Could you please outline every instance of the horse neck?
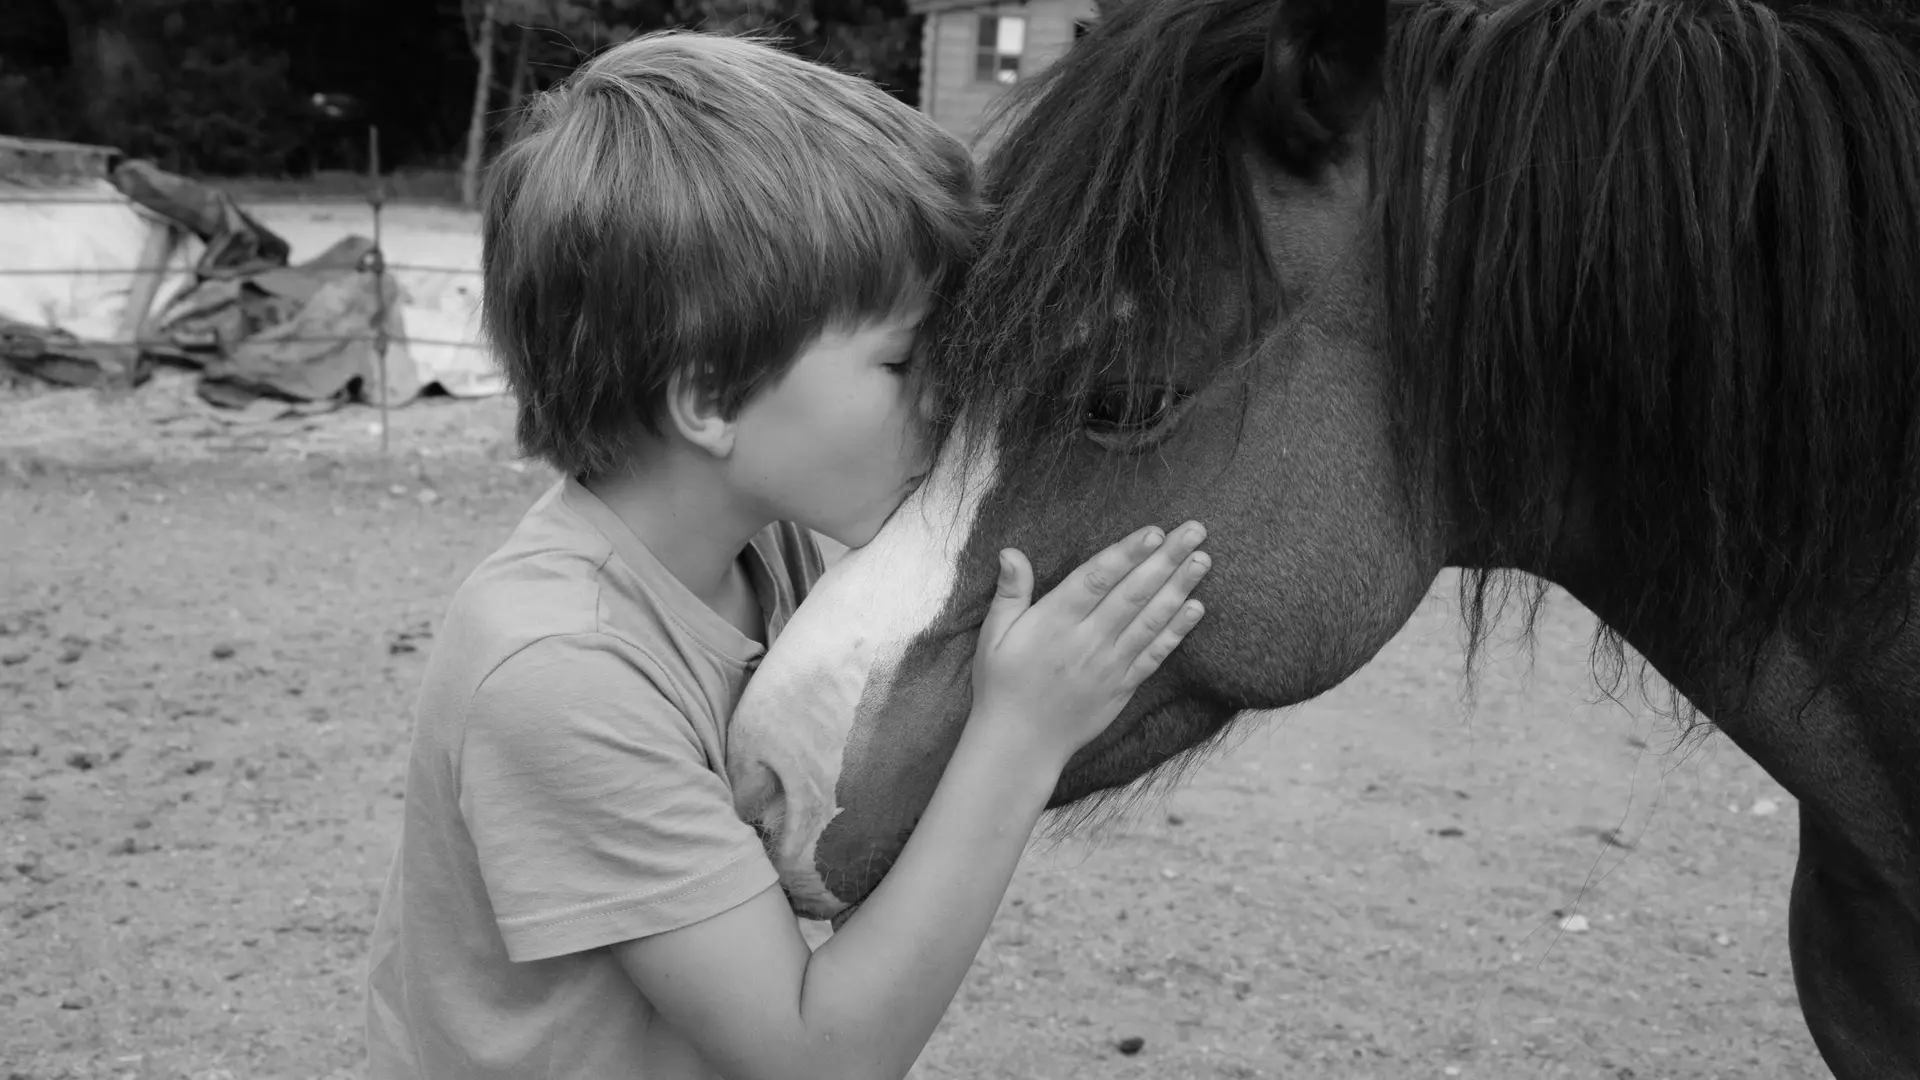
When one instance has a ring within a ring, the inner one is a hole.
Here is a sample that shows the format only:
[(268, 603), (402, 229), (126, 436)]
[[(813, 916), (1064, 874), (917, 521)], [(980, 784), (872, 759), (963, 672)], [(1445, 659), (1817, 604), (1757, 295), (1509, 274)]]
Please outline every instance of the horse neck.
[[(1791, 789), (1807, 755), (1776, 753), (1769, 749), (1786, 737), (1827, 739), (1848, 744), (1863, 724), (1897, 728), (1920, 756), (1920, 679), (1920, 619), (1899, 617), (1904, 597), (1893, 597), (1894, 607), (1877, 611), (1867, 606), (1840, 628), (1847, 640), (1836, 661), (1822, 667), (1813, 658), (1823, 651), (1781, 629), (1748, 650), (1722, 640), (1677, 603), (1654, 569), (1608, 531), (1611, 523), (1597, 518), (1577, 481), (1568, 484), (1551, 520), (1532, 523), (1521, 540), (1479, 546), (1523, 555), (1498, 565), (1476, 560), (1474, 544), (1459, 544), (1455, 564), (1471, 570), (1520, 570), (1558, 586), (1589, 609), (1607, 629), (1637, 653), (1699, 713), (1729, 735)], [(1920, 590), (1920, 566), (1905, 577), (1907, 597)], [(1835, 759), (1858, 757), (1857, 746), (1836, 747), (1828, 756)], [(1805, 785), (1814, 785), (1815, 777), (1801, 776)]]
[(1560, 497), (1533, 501), (1548, 508), (1540, 520), (1495, 522), (1456, 495), (1441, 495), (1447, 510), (1447, 563), (1475, 575), (1525, 574), (1560, 587), (1594, 613), (1607, 628), (1637, 652), (1693, 706), (1709, 717), (1725, 709), (1740, 685), (1742, 663), (1695, 648), (1702, 628), (1693, 624), (1646, 566), (1626, 555), (1596, 511), (1588, 483), (1569, 475), (1558, 482)]
[[(1920, 761), (1920, 620), (1911, 616), (1873, 623), (1865, 615), (1848, 629), (1853, 640), (1837, 666), (1817, 667), (1808, 644), (1777, 630), (1751, 659), (1697, 645), (1698, 633), (1628, 566), (1595, 564), (1557, 569), (1549, 578), (1586, 606), (1708, 720), (1801, 802), (1801, 816), (1828, 837), (1843, 840), (1848, 859), (1860, 859), (1851, 873), (1880, 878), (1916, 918), (1920, 918), (1920, 862), (1912, 855), (1920, 835), (1920, 787), (1910, 781)], [(1908, 592), (1920, 587), (1920, 571), (1906, 579)]]

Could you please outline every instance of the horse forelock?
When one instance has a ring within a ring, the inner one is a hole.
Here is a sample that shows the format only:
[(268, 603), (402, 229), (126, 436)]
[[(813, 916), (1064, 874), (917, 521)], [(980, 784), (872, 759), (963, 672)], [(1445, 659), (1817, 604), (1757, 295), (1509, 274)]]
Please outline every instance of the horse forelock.
[(1009, 126), (986, 167), (992, 222), (976, 261), (936, 318), (932, 363), (950, 411), (997, 415), (1008, 438), (1030, 438), (1033, 449), (1066, 435), (1078, 420), (1077, 405), (1092, 388), (1112, 382), (1144, 387), (1169, 372), (1180, 336), (1194, 331), (1217, 292), (1223, 257), (1243, 269), (1251, 313), (1267, 293), (1268, 263), (1234, 126), (1235, 105), (1259, 71), (1270, 4), (1265, 0), (1140, 0), (1106, 15), (1081, 43), (1035, 79), (1018, 85), (1001, 120)]
[[(1496, 6), (1443, 0), (1408, 6), (1399, 20), (1370, 164), (1387, 234), (1383, 247), (1403, 454), (1486, 531), (1495, 565), (1525, 564), (1568, 479), (1584, 481), (1612, 535), (1608, 556), (1658, 581), (1704, 653), (1733, 646), (1750, 665), (1767, 635), (1784, 628), (1830, 662), (1853, 643), (1844, 629), (1855, 605), (1906, 574), (1915, 559), (1920, 400), (1920, 23), (1882, 2), (1839, 8), (1729, 1), (1680, 5), (1656, 0), (1521, 0)], [(1466, 583), (1473, 641), (1497, 578), (1479, 573)], [(1437, 208), (1426, 196), (1436, 184), (1449, 195)]]

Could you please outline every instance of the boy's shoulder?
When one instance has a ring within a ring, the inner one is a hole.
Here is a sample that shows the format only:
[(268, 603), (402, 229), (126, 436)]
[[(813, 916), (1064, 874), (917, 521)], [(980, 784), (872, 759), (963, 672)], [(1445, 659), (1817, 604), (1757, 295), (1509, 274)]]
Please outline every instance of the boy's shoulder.
[(605, 569), (613, 554), (610, 542), (567, 505), (562, 484), (554, 485), (526, 511), (508, 538), (476, 567), (456, 590), (448, 611), (448, 622), (497, 639), (499, 648), (526, 644), (546, 638), (595, 633), (602, 629), (600, 613)]
[[(531, 647), (548, 654), (569, 647), (620, 654), (636, 671), (676, 698), (706, 680), (704, 669), (714, 664), (727, 669), (754, 659), (740, 638), (641, 549), (603, 503), (576, 483), (562, 480), (541, 496), (525, 513), (507, 540), (476, 567), (455, 592), (435, 648), (435, 660), (451, 660), (443, 673), (472, 691), (500, 664)], [(755, 583), (770, 592), (772, 628), (776, 633), (822, 572), (822, 556), (810, 532), (781, 522), (756, 537), (752, 546), (771, 581)]]
[(623, 597), (618, 582), (612, 546), (602, 534), (567, 505), (562, 484), (555, 484), (525, 512), (508, 537), (470, 572), (452, 594), (436, 637), (424, 680), (422, 704), (436, 708), (456, 707), (480, 689), (529, 664), (547, 670), (568, 656), (614, 651), (634, 677), (658, 681), (648, 613)]

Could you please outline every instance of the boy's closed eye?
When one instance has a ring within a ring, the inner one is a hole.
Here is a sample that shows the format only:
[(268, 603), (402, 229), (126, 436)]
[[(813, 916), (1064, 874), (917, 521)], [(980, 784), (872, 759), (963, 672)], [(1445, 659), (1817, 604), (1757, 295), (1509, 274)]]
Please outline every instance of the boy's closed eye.
[(889, 356), (882, 366), (896, 375), (905, 375), (917, 368), (924, 344), (920, 334), (925, 313), (918, 313), (893, 327), (888, 349)]
[(918, 366), (919, 348), (917, 343), (908, 346), (896, 354), (894, 358), (882, 365), (887, 371), (899, 376), (905, 376), (912, 372)]

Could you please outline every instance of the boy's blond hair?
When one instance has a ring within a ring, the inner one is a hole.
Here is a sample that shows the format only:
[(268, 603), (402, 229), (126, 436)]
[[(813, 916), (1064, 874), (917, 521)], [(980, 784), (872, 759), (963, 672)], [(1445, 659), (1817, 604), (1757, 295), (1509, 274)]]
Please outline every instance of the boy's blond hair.
[(523, 451), (575, 476), (606, 475), (629, 465), (636, 435), (657, 432), (670, 383), (681, 378), (732, 415), (828, 325), (854, 324), (906, 310), (943, 291), (969, 252), (974, 223), (974, 168), (962, 144), (870, 82), (809, 62), (755, 38), (672, 31), (648, 34), (605, 51), (529, 107), (518, 138), (490, 168), (482, 210), (485, 327), (518, 401), (517, 435)]

